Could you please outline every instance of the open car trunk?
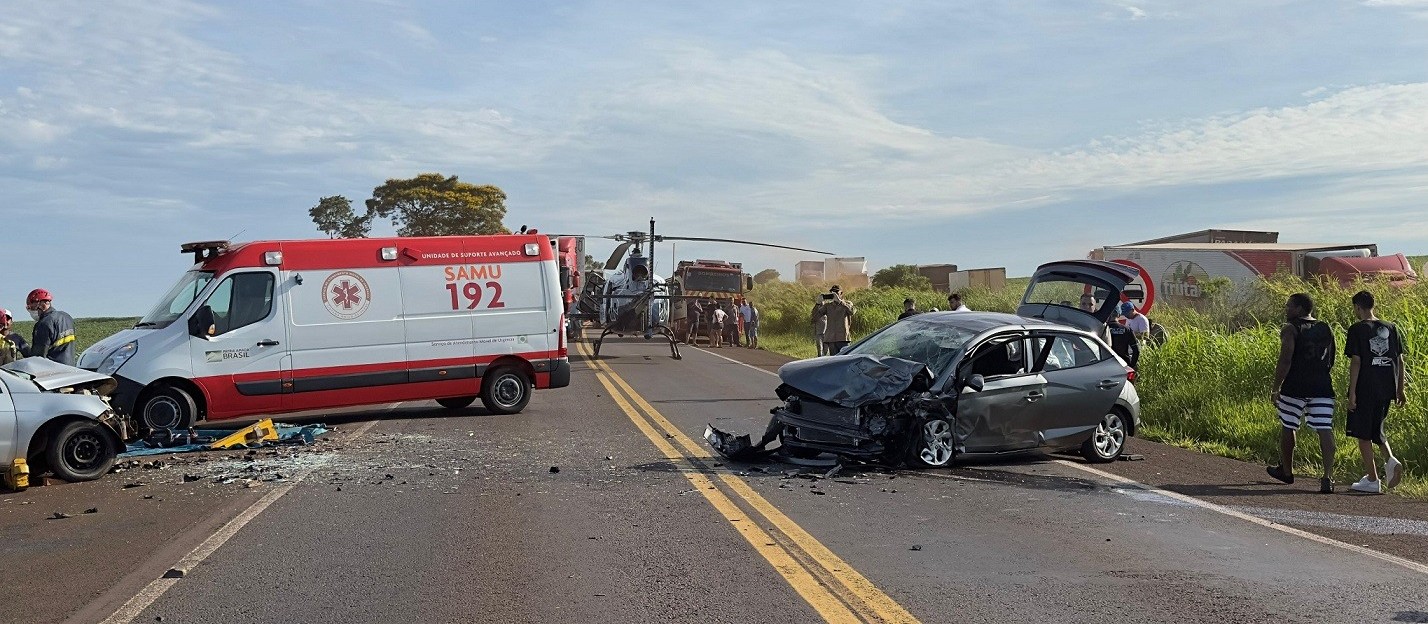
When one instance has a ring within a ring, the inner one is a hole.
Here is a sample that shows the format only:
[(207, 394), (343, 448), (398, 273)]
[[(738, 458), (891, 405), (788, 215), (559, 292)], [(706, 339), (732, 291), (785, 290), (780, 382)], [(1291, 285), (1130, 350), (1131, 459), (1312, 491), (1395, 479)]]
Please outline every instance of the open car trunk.
[(1135, 271), (1125, 266), (1110, 262), (1090, 260), (1074, 260), (1048, 263), (1039, 267), (1032, 277), (1017, 312), (1019, 316), (1039, 319), (1071, 326), (1098, 333), (1115, 313), (1123, 291), (1137, 276)]

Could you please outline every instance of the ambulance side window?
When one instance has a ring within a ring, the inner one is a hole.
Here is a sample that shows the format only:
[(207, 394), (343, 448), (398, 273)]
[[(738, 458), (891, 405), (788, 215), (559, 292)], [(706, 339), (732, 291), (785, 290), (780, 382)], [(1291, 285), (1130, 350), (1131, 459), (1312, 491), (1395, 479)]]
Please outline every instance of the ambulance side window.
[(214, 335), (220, 335), (265, 320), (271, 312), (275, 277), (270, 273), (260, 272), (234, 274), (224, 279), (209, 298), (207, 304), (213, 312), (214, 322)]

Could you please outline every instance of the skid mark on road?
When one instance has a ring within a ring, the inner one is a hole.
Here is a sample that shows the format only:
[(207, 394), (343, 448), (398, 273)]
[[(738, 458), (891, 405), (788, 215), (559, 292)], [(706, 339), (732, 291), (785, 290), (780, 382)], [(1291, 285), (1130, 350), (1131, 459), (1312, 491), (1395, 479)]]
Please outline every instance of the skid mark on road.
[[(715, 470), (708, 462), (712, 457), (710, 451), (681, 432), (605, 364), (592, 358), (584, 345), (579, 345), (587, 360), (610, 395), (636, 426), (670, 461), (690, 467), (680, 471), (691, 484), (810, 605), (828, 622), (918, 622), (915, 617), (736, 476), (725, 470)], [(768, 530), (759, 526), (733, 499), (737, 499), (770, 525)]]

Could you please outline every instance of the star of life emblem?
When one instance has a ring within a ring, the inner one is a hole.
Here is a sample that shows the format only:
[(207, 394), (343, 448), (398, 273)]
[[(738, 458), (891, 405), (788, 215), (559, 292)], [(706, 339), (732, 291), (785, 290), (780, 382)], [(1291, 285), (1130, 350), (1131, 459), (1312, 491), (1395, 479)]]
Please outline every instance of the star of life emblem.
[(363, 277), (353, 271), (337, 271), (328, 276), (321, 291), (322, 300), (325, 307), (332, 316), (342, 320), (351, 320), (362, 317), (370, 305), (372, 295), (368, 284)]

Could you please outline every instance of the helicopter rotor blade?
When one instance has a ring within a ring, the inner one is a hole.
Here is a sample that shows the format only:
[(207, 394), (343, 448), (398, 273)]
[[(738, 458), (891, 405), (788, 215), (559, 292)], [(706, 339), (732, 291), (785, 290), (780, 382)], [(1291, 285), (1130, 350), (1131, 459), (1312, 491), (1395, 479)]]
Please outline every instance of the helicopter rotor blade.
[(632, 244), (629, 240), (617, 246), (607, 262), (604, 266), (605, 270), (618, 270), (619, 264)]
[(830, 252), (774, 244), (732, 239), (699, 237), (663, 236), (659, 237), (665, 240), (680, 240), (704, 242), (719, 242), (762, 246), (815, 253), (825, 255), (834, 255)]

